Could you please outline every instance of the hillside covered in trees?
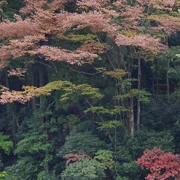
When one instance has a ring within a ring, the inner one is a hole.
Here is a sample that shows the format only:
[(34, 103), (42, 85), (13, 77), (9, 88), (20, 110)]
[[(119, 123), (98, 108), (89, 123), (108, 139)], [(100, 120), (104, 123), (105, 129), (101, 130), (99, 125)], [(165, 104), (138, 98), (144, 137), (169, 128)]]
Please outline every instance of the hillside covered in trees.
[(145, 180), (180, 180), (180, 67), (180, 2), (175, 0), (45, 0), (0, 0), (0, 180)]

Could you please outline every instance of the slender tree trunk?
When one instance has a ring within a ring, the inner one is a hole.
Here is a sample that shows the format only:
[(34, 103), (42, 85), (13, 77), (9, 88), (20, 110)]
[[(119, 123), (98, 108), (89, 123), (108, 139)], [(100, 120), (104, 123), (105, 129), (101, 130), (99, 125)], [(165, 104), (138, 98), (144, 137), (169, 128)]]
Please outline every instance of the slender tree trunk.
[(9, 81), (7, 72), (5, 72), (5, 84), (8, 89), (9, 87)]
[(12, 118), (13, 123), (12, 121), (13, 125), (12, 123), (12, 133), (14, 140), (15, 145), (17, 142), (16, 134), (18, 126), (17, 128), (17, 122), (16, 124), (17, 120), (16, 122), (17, 116), (16, 118), (16, 114), (15, 110), (16, 112), (16, 107), (15, 106), (17, 105), (11, 104), (11, 108)]
[(139, 93), (137, 99), (137, 130), (140, 130), (140, 121), (141, 107), (140, 101), (141, 95), (140, 96), (141, 84), (141, 61), (139, 57), (138, 59), (138, 89)]
[(167, 92), (167, 96), (169, 96), (170, 92), (169, 93), (170, 89), (169, 82), (168, 71), (166, 74), (166, 80)]
[[(131, 94), (130, 98), (129, 107), (130, 105), (129, 120), (129, 124), (130, 134), (131, 138), (134, 138), (134, 130), (135, 132), (134, 125), (134, 96)], [(128, 63), (128, 79), (131, 79), (132, 73), (133, 58), (133, 57), (131, 57), (131, 61), (132, 62)], [(132, 87), (132, 85), (129, 89), (129, 93), (131, 93), (131, 89)], [(132, 56), (132, 54), (130, 55)]]
[(152, 81), (152, 94), (155, 95), (155, 77), (154, 72), (153, 70)]
[[(44, 70), (43, 67), (40, 66), (39, 69), (39, 87), (40, 87), (44, 86), (45, 82)], [(40, 96), (39, 103), (39, 109), (41, 114), (43, 114), (45, 109), (45, 97), (44, 96)], [(44, 117), (40, 117), (41, 124), (42, 123), (44, 122)]]
[(166, 74), (166, 85), (167, 97), (169, 97), (170, 92), (169, 79), (168, 71), (169, 69), (169, 63), (168, 61), (168, 66)]
[[(34, 86), (35, 86), (34, 73), (34, 69), (32, 65), (31, 67), (31, 73), (30, 71), (31, 75), (31, 85)], [(33, 112), (36, 112), (37, 108), (36, 105), (36, 97), (33, 97), (31, 101), (32, 103), (32, 108)]]
[(1, 12), (0, 14), (0, 23), (4, 22), (3, 21), (3, 16)]
[(131, 138), (134, 138), (134, 101), (133, 94), (130, 98), (130, 111), (129, 115), (130, 114), (129, 120), (130, 122), (129, 121), (130, 127), (130, 132)]
[(156, 83), (156, 95), (159, 95), (159, 81), (157, 76)]

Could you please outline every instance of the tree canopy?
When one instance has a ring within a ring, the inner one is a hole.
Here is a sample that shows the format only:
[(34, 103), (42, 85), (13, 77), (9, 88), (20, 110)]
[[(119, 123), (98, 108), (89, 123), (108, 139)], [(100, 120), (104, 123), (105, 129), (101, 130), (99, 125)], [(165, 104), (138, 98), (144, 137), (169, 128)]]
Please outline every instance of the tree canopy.
[[(20, 0), (0, 0), (0, 124), (0, 179), (35, 179), (39, 180), (74, 179), (89, 179), (130, 180), (151, 179), (155, 178), (159, 179), (173, 177), (178, 178), (179, 168), (177, 163), (172, 164), (178, 168), (172, 172), (164, 167), (171, 157), (180, 157), (172, 153), (180, 153), (179, 137), (180, 133), (179, 93), (180, 85), (179, 70), (180, 55), (180, 3), (176, 0), (112, 0)], [(156, 151), (161, 154), (156, 162), (149, 162), (145, 157), (154, 158)], [(150, 169), (151, 175), (145, 170), (141, 170), (137, 164)], [(158, 169), (156, 165), (161, 163), (162, 169)]]

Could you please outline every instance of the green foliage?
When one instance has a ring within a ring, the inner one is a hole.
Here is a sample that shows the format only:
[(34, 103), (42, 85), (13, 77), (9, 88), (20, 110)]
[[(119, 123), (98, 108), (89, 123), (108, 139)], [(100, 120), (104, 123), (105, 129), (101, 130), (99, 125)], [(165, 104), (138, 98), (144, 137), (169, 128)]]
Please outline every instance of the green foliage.
[(93, 107), (91, 107), (85, 110), (84, 112), (86, 113), (90, 112), (94, 113), (97, 112), (95, 113), (105, 114), (109, 114), (110, 112), (111, 111), (101, 106), (96, 107), (96, 106)]
[(180, 58), (180, 54), (176, 54), (176, 57)]
[(130, 180), (126, 177), (122, 177), (118, 175), (115, 179), (116, 180)]
[(93, 99), (100, 99), (104, 96), (99, 92), (99, 89), (97, 88), (93, 88), (88, 84), (83, 84), (81, 85), (77, 85), (77, 92), (86, 97), (87, 96)]
[(66, 155), (64, 154), (72, 153), (76, 154), (81, 153), (85, 153), (89, 155), (93, 155), (97, 150), (107, 146), (104, 142), (99, 139), (96, 135), (89, 131), (82, 132), (78, 132), (74, 130), (66, 137), (65, 142), (65, 144), (63, 145), (59, 151), (59, 155), (62, 156)]
[(0, 180), (3, 180), (7, 175), (8, 177), (8, 175), (7, 171), (4, 171), (0, 172)]
[[(55, 144), (57, 146), (59, 140), (58, 137), (56, 138), (51, 139), (51, 133), (53, 134), (58, 132), (59, 130), (58, 128), (59, 122), (52, 118), (51, 121), (47, 121), (42, 124), (36, 119), (35, 120), (26, 118), (23, 124), (22, 124), (18, 134), (20, 138), (20, 139), (17, 144), (15, 149), (14, 152), (19, 158), (16, 164), (14, 164), (7, 169), (9, 175), (8, 180), (12, 178), (13, 179), (24, 179), (27, 177), (28, 180), (31, 179), (36, 179), (40, 180), (51, 179), (53, 180), (58, 179), (53, 171), (48, 170), (49, 165), (56, 157), (54, 153), (54, 148)], [(51, 116), (51, 113), (45, 113), (45, 117), (47, 114)], [(34, 118), (38, 118), (40, 117), (36, 115), (35, 114)], [(25, 176), (23, 173), (23, 167), (25, 170)], [(28, 161), (27, 166), (25, 165), (26, 161)], [(41, 116), (40, 116), (41, 119), (43, 117)], [(56, 125), (56, 129), (54, 129), (55, 127)], [(21, 171), (22, 168), (22, 173)], [(17, 175), (16, 173), (17, 170)]]
[(166, 99), (156, 98), (157, 99), (153, 98), (154, 99), (151, 99), (150, 103), (144, 105), (144, 109), (141, 115), (141, 116), (143, 120), (143, 126), (154, 130), (157, 131), (169, 130), (177, 121), (180, 114), (179, 113), (179, 101), (172, 103)]
[(116, 179), (121, 179), (122, 177), (122, 180), (126, 179), (127, 176), (128, 178), (128, 180), (135, 180), (144, 179), (142, 178), (141, 177), (141, 169), (133, 162), (135, 161), (130, 161), (132, 162), (125, 162), (121, 164), (119, 163), (117, 163), (116, 168), (117, 172), (121, 176)]
[(138, 167), (136, 163), (135, 165), (135, 160), (140, 157), (143, 153), (144, 150), (149, 148), (151, 149), (155, 147), (159, 147), (166, 151), (173, 151), (174, 147), (173, 146), (173, 136), (172, 136), (170, 131), (154, 132), (151, 130), (147, 131), (149, 130), (142, 129), (144, 130), (139, 131), (133, 139), (131, 137), (125, 136), (120, 138), (117, 142), (116, 149), (117, 149), (114, 155), (116, 157), (116, 161), (114, 165), (115, 167), (115, 171), (120, 177), (118, 178), (126, 178), (126, 177), (130, 180), (134, 180), (145, 179), (145, 175), (147, 177), (146, 170), (142, 171), (139, 166)]
[(26, 153), (31, 154), (41, 153), (46, 151), (46, 150), (50, 151), (52, 148), (51, 144), (50, 143), (46, 143), (47, 136), (45, 135), (47, 134), (41, 134), (38, 132), (30, 132), (28, 133), (27, 133), (23, 139), (18, 142), (17, 147), (14, 152), (15, 152), (15, 154), (21, 155), (25, 155)]
[(67, 129), (71, 130), (80, 123), (80, 121), (79, 117), (73, 114), (70, 114), (65, 117), (58, 117), (58, 120), (61, 122), (59, 123), (64, 125), (62, 126), (66, 129)]
[(149, 131), (144, 129), (144, 130), (138, 132), (136, 138), (132, 139), (134, 140), (130, 139), (128, 140), (126, 145), (129, 147), (129, 151), (133, 154), (133, 158), (137, 158), (142, 154), (144, 149), (152, 149), (155, 147), (160, 148), (166, 151), (173, 151), (173, 137), (170, 132), (171, 131), (160, 131), (162, 132)]
[(73, 163), (69, 164), (63, 172), (62, 172), (61, 176), (62, 180), (88, 180), (103, 180), (105, 177), (104, 169), (103, 168), (100, 162), (99, 162), (94, 159), (89, 160), (86, 158), (80, 158), (79, 160)]
[(174, 126), (171, 131), (172, 131), (173, 141), (174, 147), (175, 145), (175, 153), (176, 153), (180, 154), (180, 119), (178, 118), (177, 122)]
[(55, 90), (64, 90), (66, 92), (71, 92), (74, 87), (74, 86), (71, 82), (67, 81), (54, 81), (52, 82), (51, 82), (42, 87), (38, 88), (37, 88), (30, 86), (25, 86), (23, 87), (25, 91), (23, 92), (32, 92), (37, 96), (46, 95), (50, 95), (51, 92)]
[(132, 156), (129, 150), (129, 147), (126, 146), (126, 143), (124, 143), (121, 145), (116, 147), (118, 148), (116, 154), (115, 155), (118, 160), (119, 163), (130, 162), (131, 162), (132, 158)]
[(84, 111), (85, 113), (89, 112), (101, 114), (107, 114), (114, 115), (118, 113), (128, 111), (125, 107), (121, 106), (114, 106), (114, 108), (113, 109), (109, 109), (105, 108), (102, 106), (95, 106), (88, 108)]
[(140, 98), (139, 101), (146, 103), (150, 102), (150, 99), (149, 98), (151, 94), (147, 91), (145, 90), (131, 89), (130, 92), (125, 94), (121, 95), (114, 96), (114, 99), (121, 99), (133, 97), (138, 97), (140, 94)]
[(0, 15), (4, 18), (6, 18), (10, 20), (13, 16), (14, 13), (12, 12), (15, 10), (11, 9), (9, 11), (8, 7), (9, 8), (8, 2), (5, 0), (1, 1), (0, 2)]
[(5, 154), (9, 154), (13, 147), (13, 143), (10, 139), (9, 141), (9, 136), (7, 135), (3, 135), (5, 134), (0, 133), (0, 150), (2, 150)]
[(149, 97), (150, 97), (151, 94), (147, 91), (145, 90), (131, 89), (131, 94), (136, 97), (140, 94), (140, 98), (139, 101), (145, 103), (149, 103), (150, 101)]
[(44, 86), (38, 88), (31, 86), (23, 86), (24, 92), (21, 93), (31, 93), (38, 97), (44, 95), (44, 96), (48, 96), (52, 94), (50, 93), (55, 90), (61, 90), (65, 93), (61, 96), (61, 100), (65, 100), (64, 101), (69, 99), (69, 96), (75, 93), (78, 95), (83, 95), (81, 96), (89, 97), (93, 99), (100, 99), (104, 96), (99, 92), (99, 89), (98, 88), (94, 88), (92, 87), (88, 84), (84, 84), (76, 85), (68, 81), (62, 81), (58, 80), (60, 81), (54, 81), (49, 83)]
[(102, 130), (113, 129), (118, 127), (122, 125), (121, 124), (120, 120), (109, 120), (111, 121), (103, 122), (98, 122), (97, 124), (99, 125), (98, 129)]
[(18, 159), (16, 163), (12, 166), (7, 168), (6, 170), (8, 174), (5, 179), (8, 180), (25, 180), (36, 179), (37, 169), (38, 171), (37, 166), (37, 162), (35, 162), (31, 157), (25, 156), (27, 157)]
[[(128, 110), (128, 109), (122, 106), (115, 106), (111, 109), (104, 108), (103, 106), (90, 106), (92, 107), (88, 108), (83, 112), (88, 113), (90, 112), (94, 114), (94, 113), (97, 114), (99, 120), (103, 121), (101, 122), (97, 121), (96, 123), (97, 123), (99, 127), (98, 128), (99, 130), (103, 130), (112, 129), (118, 127), (122, 125), (120, 120), (110, 120), (112, 119), (117, 115), (123, 112), (127, 112)], [(104, 118), (101, 117), (102, 114)]]
[(128, 73), (121, 69), (116, 69), (113, 71), (106, 71), (102, 74), (107, 75), (116, 79), (120, 79), (121, 78), (127, 74)]
[(23, 4), (23, 0), (7, 0), (8, 2), (8, 7), (16, 10), (16, 11), (20, 9), (21, 8)]
[(127, 140), (128, 142), (128, 138), (126, 137), (124, 142), (120, 145), (117, 146), (117, 152), (115, 153), (116, 161), (113, 168), (114, 172), (113, 174), (117, 174), (119, 175), (115, 178), (119, 180), (123, 179), (122, 180), (126, 179), (131, 180), (135, 180), (144, 179), (143, 176), (143, 172), (142, 174), (141, 170), (137, 164), (135, 164), (134, 160), (135, 160), (133, 156), (134, 156), (135, 151), (131, 151), (131, 145), (126, 142)]
[(37, 178), (37, 180), (58, 180), (61, 178), (57, 176), (56, 177), (55, 173), (48, 173), (45, 171), (40, 171), (42, 172), (38, 173)]
[(101, 163), (102, 165), (102, 167), (103, 165), (105, 170), (107, 168), (112, 169), (113, 167), (114, 162), (113, 159), (113, 152), (109, 150), (98, 150), (95, 154), (95, 155), (94, 159)]

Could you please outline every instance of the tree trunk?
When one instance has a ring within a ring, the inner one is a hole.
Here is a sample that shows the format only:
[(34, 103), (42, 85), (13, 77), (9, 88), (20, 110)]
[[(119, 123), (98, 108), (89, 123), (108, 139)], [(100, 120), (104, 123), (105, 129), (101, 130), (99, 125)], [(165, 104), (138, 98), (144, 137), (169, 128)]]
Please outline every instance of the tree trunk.
[[(43, 125), (44, 119), (45, 118), (41, 115), (44, 113), (45, 109), (45, 96), (40, 96), (39, 103), (39, 110), (41, 114), (40, 121)], [(45, 78), (44, 80), (45, 76), (44, 73), (45, 69), (42, 69), (44, 68), (40, 66), (39, 69), (39, 87), (41, 87), (45, 85)]]
[(166, 87), (167, 97), (169, 97), (170, 92), (169, 79), (168, 71), (169, 69), (169, 63), (168, 61), (168, 66), (166, 74)]
[(140, 130), (140, 120), (141, 106), (140, 102), (141, 94), (140, 96), (141, 84), (141, 61), (139, 57), (138, 59), (138, 89), (139, 93), (137, 99), (137, 130)]
[(155, 95), (155, 77), (154, 72), (153, 70), (152, 79), (152, 95)]
[(8, 74), (9, 73), (5, 72), (5, 85), (8, 89), (9, 87), (9, 83)]
[[(34, 69), (32, 65), (31, 68), (31, 73), (30, 71), (31, 75), (31, 85), (33, 86), (37, 85), (35, 83), (34, 75), (35, 77), (34, 73)], [(31, 101), (32, 103), (32, 108), (33, 112), (36, 112), (37, 109), (36, 104), (36, 97), (33, 97)]]
[(130, 115), (129, 119), (130, 123), (129, 121), (130, 127), (130, 132), (131, 138), (134, 138), (134, 104), (133, 100), (134, 102), (133, 94), (130, 98)]

